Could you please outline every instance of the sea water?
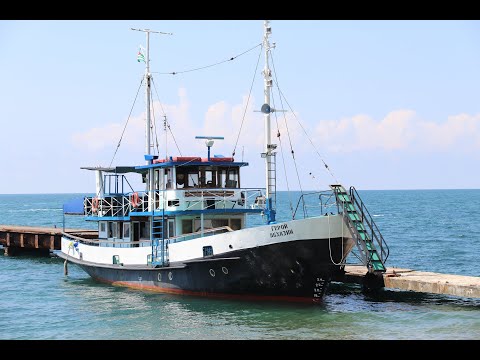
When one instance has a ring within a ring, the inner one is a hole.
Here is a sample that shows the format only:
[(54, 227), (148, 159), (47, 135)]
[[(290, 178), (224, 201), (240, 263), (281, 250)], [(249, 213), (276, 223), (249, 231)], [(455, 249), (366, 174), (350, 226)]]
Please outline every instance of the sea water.
[[(63, 260), (53, 257), (42, 257), (22, 255), (10, 257), (0, 255), (0, 339), (480, 339), (480, 300), (440, 295), (391, 290), (384, 290), (371, 294), (362, 293), (360, 286), (332, 283), (322, 303), (317, 305), (211, 299), (146, 292), (97, 283), (78, 267), (70, 263), (68, 277), (63, 274)], [(480, 190), (411, 190), (405, 191), (358, 191), (390, 247), (390, 255), (385, 266), (463, 275), (480, 276), (480, 216), (477, 208), (480, 203)], [(0, 224), (63, 227), (62, 205), (80, 194), (56, 194), (26, 195), (0, 195)], [(286, 192), (279, 192), (277, 203), (279, 220), (291, 219), (291, 209)], [(68, 228), (95, 228), (95, 223), (84, 222), (83, 217), (68, 217), (65, 221)], [(261, 223), (261, 218), (248, 218), (251, 226)], [(299, 192), (292, 196), (292, 208), (296, 208)]]

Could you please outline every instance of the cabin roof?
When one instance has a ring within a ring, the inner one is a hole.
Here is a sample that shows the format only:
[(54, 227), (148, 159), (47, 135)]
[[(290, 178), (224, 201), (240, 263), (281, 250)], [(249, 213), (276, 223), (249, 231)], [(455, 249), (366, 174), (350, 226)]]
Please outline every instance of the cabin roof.
[(81, 169), (90, 170), (99, 170), (104, 172), (120, 174), (128, 173), (132, 172), (137, 173), (145, 173), (148, 171), (140, 169), (141, 171), (138, 170), (136, 166), (124, 166), (108, 167), (104, 167), (98, 166), (96, 167), (81, 167)]
[(248, 162), (235, 162), (233, 158), (221, 157), (213, 157), (209, 159), (205, 158), (197, 157), (170, 157), (166, 159), (157, 159), (153, 161), (153, 164), (136, 166), (135, 169), (141, 170), (145, 170), (151, 168), (160, 168), (184, 166), (210, 166), (235, 167), (239, 167), (248, 166)]
[(198, 157), (169, 157), (171, 158), (154, 160), (154, 163), (150, 165), (128, 166), (104, 167), (100, 166), (92, 167), (81, 167), (81, 169), (90, 170), (99, 170), (108, 173), (122, 174), (129, 173), (147, 173), (149, 168), (163, 168), (176, 166), (205, 166), (238, 167), (249, 166), (248, 162), (235, 162), (233, 158), (215, 157), (209, 159)]

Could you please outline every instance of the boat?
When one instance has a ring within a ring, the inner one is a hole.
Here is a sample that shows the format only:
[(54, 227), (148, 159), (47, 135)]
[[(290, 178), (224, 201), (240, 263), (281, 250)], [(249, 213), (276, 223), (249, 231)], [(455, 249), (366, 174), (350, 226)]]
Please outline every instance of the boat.
[[(215, 141), (225, 139), (221, 136), (200, 135), (195, 138), (205, 141), (207, 153), (192, 156), (172, 155), (161, 157), (153, 153), (151, 141), (151, 74), (149, 66), (149, 36), (152, 30), (144, 29), (147, 39), (146, 54), (140, 53), (145, 62), (146, 124), (145, 156), (137, 166), (83, 167), (95, 173), (95, 195), (82, 198), (80, 212), (87, 220), (98, 224), (98, 235), (81, 237), (66, 232), (62, 235), (61, 250), (56, 254), (64, 260), (66, 273), (68, 262), (78, 265), (96, 281), (113, 285), (162, 293), (256, 300), (307, 302), (318, 302), (322, 300), (334, 275), (343, 271), (349, 254), (354, 252), (371, 274), (380, 274), (386, 271), (385, 264), (389, 249), (354, 186), (348, 190), (339, 183), (332, 184), (326, 191), (301, 193), (292, 218), (277, 220), (278, 197), (276, 186), (276, 145), (272, 141), (270, 121), (271, 114), (276, 111), (270, 103), (270, 95), (273, 84), (272, 73), (269, 64), (271, 26), (269, 21), (264, 21), (262, 48), (265, 59), (263, 74), (264, 103), (260, 110), (264, 120), (265, 142), (261, 156), (264, 160), (265, 168), (259, 176), (265, 178), (265, 187), (253, 188), (241, 187), (241, 170), (250, 164), (231, 157), (210, 154)], [(129, 188), (128, 176), (141, 177), (145, 184), (143, 189)], [(252, 227), (249, 220), (252, 216), (260, 220)], [(316, 206), (316, 211), (312, 213), (311, 206)]]

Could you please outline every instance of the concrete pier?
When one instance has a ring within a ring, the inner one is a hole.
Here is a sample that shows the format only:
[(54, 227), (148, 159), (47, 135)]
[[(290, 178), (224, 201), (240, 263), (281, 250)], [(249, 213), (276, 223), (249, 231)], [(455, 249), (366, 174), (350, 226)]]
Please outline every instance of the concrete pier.
[[(476, 298), (480, 298), (480, 277), (457, 275), (419, 271), (408, 269), (389, 267), (382, 277), (377, 279), (379, 287), (420, 292), (451, 295), (463, 297)], [(367, 272), (364, 266), (345, 266), (345, 274), (337, 276), (332, 280), (347, 283), (354, 283), (368, 286), (367, 282), (372, 280), (366, 274)]]

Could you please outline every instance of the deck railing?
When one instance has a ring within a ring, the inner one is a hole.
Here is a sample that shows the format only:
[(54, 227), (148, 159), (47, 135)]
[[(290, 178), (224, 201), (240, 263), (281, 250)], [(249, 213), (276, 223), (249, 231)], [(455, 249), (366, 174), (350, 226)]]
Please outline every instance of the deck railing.
[(303, 218), (305, 218), (323, 215), (327, 213), (332, 214), (338, 213), (338, 209), (336, 203), (335, 197), (333, 191), (329, 190), (321, 191), (309, 193), (303, 193), (298, 200), (297, 205), (293, 214), (294, 219), (301, 214), (303, 214)]
[[(241, 188), (241, 189), (212, 188), (212, 189), (183, 189), (156, 191), (153, 192), (153, 205), (154, 211), (174, 211), (236, 209), (255, 209), (259, 211), (264, 210), (264, 189)], [(123, 194), (107, 194), (102, 197), (84, 197), (84, 214), (87, 216), (100, 217), (126, 217), (133, 213), (139, 213), (148, 212), (149, 196), (149, 192), (142, 191)]]
[[(148, 239), (142, 239), (135, 241), (128, 239), (94, 239), (81, 237), (68, 233), (63, 232), (62, 235), (72, 241), (75, 241), (92, 246), (113, 247), (151, 247), (154, 240)], [(210, 236), (233, 231), (229, 226), (223, 226), (221, 227), (213, 228), (195, 232), (180, 235), (165, 239), (165, 244), (175, 243), (190, 240), (197, 238)]]

